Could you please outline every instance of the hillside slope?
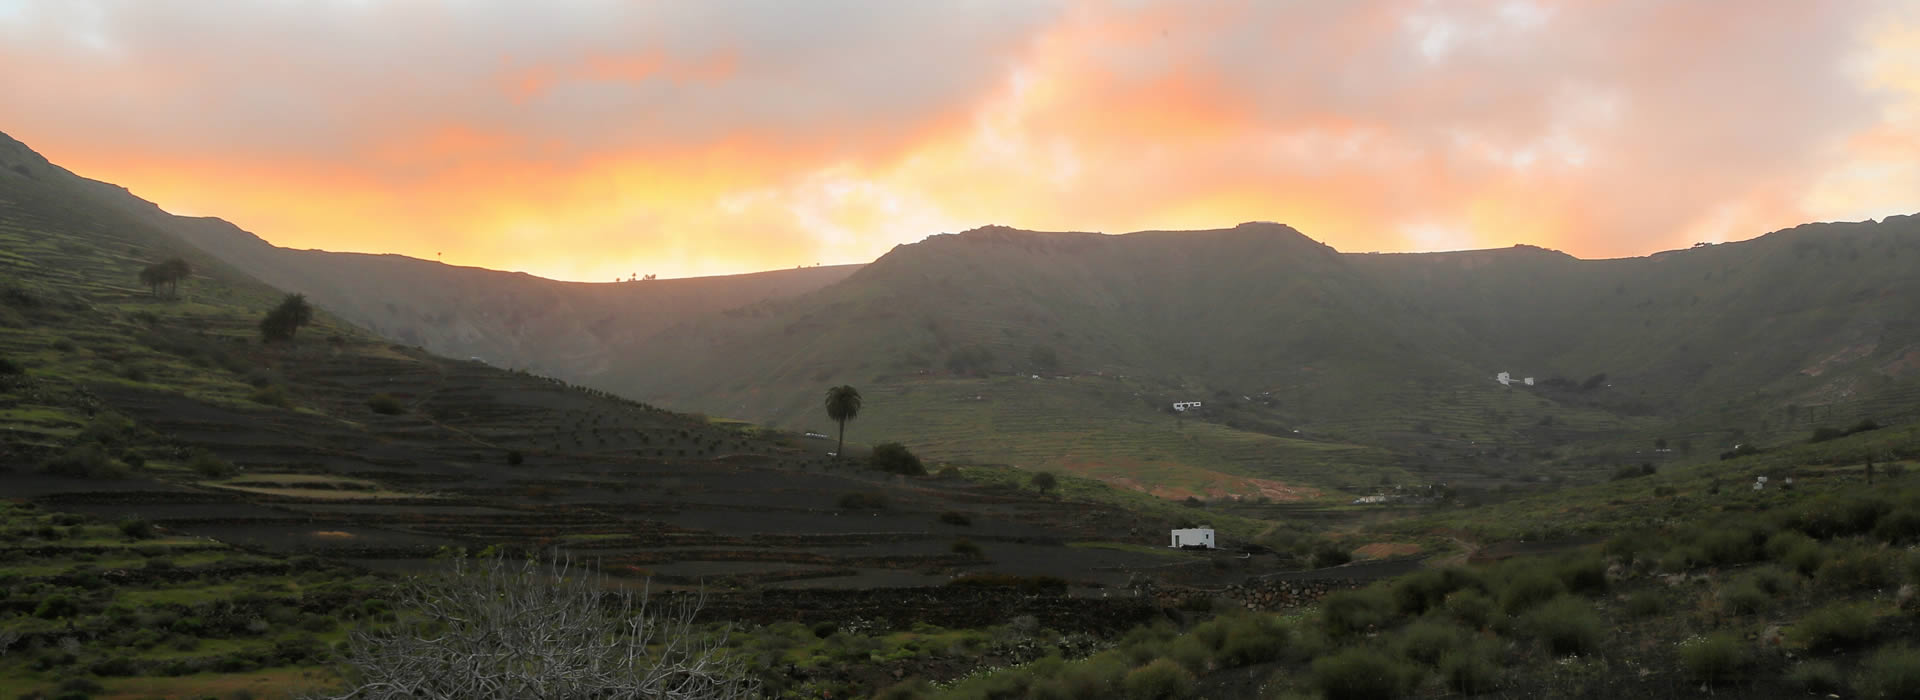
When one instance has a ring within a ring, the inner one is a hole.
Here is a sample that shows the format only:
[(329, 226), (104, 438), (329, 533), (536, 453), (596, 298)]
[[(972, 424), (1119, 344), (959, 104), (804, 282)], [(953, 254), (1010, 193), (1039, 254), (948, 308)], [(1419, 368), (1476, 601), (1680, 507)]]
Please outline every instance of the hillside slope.
[(859, 266), (816, 267), (729, 276), (602, 284), (559, 282), (525, 274), (454, 266), (395, 255), (373, 255), (278, 248), (222, 219), (175, 216), (117, 186), (83, 178), (52, 164), (17, 141), (0, 132), (0, 167), (68, 191), (87, 206), (115, 211), (206, 252), (210, 258), (285, 289), (299, 290), (339, 317), (393, 339), (453, 357), (477, 357), (497, 366), (527, 369), (576, 381), (604, 373), (624, 347), (640, 342), (683, 319), (813, 290), (841, 280)]
[[(991, 227), (904, 244), (869, 265), (795, 270), (732, 277), (619, 284), (571, 284), (401, 258), (278, 249), (220, 220), (174, 218), (115, 187), (74, 178), (113, 206), (195, 244), (250, 275), (310, 291), (321, 306), (390, 337), (455, 356), (535, 369), (662, 405), (796, 429), (826, 430), (818, 398), (827, 385), (854, 383), (873, 400), (853, 426), (857, 440), (907, 442), (939, 460), (1003, 463), (1088, 474), (1164, 495), (1289, 495), (1368, 490), (1382, 481), (1496, 484), (1603, 475), (1621, 464), (1677, 457), (1652, 450), (1663, 441), (1683, 453), (1804, 438), (1814, 427), (1908, 420), (1920, 401), (1920, 218), (1803, 226), (1747, 241), (1619, 260), (1584, 260), (1534, 247), (1432, 254), (1344, 255), (1281, 224), (1251, 223), (1224, 230), (1124, 234), (1043, 233)], [(1503, 371), (1538, 383), (1502, 387), (1492, 377)], [(1175, 414), (1175, 401), (1203, 401), (1202, 410)]]

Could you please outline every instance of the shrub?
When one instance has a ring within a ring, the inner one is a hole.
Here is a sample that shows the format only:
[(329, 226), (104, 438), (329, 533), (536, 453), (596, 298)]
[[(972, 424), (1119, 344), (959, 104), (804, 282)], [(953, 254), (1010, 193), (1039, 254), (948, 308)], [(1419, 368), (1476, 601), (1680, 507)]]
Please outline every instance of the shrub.
[(1312, 568), (1324, 568), (1342, 565), (1352, 561), (1351, 552), (1338, 544), (1330, 542), (1323, 542), (1314, 547), (1311, 559)]
[(1426, 569), (1398, 579), (1392, 583), (1390, 588), (1396, 607), (1402, 615), (1417, 616), (1443, 603), (1450, 594), (1465, 588), (1479, 589), (1485, 587), (1476, 573), (1460, 567), (1449, 567), (1442, 569)]
[(1775, 533), (1768, 540), (1765, 546), (1765, 550), (1769, 559), (1792, 569), (1803, 575), (1812, 575), (1825, 560), (1825, 552), (1815, 540), (1801, 532), (1789, 530)]
[(1442, 656), (1439, 665), (1439, 672), (1451, 690), (1466, 695), (1476, 695), (1490, 692), (1498, 687), (1500, 668), (1496, 658), (1497, 650), (1488, 642), (1477, 642), (1451, 650)]
[(1572, 557), (1562, 561), (1555, 572), (1557, 576), (1569, 591), (1584, 595), (1595, 595), (1604, 593), (1608, 587), (1605, 561), (1596, 555)]
[(1859, 647), (1873, 640), (1873, 617), (1864, 605), (1849, 603), (1833, 603), (1811, 611), (1792, 627), (1791, 636), (1805, 646), (1810, 653), (1822, 653)]
[(890, 473), (917, 476), (927, 474), (921, 460), (900, 443), (892, 442), (875, 445), (869, 458), (870, 467)]
[(1404, 658), (1424, 665), (1436, 666), (1446, 654), (1462, 645), (1467, 639), (1467, 632), (1459, 627), (1446, 623), (1430, 620), (1421, 620), (1408, 625), (1400, 634), (1395, 645), (1398, 652)]
[(1842, 677), (1839, 671), (1831, 662), (1816, 660), (1798, 662), (1789, 669), (1784, 679), (1789, 686), (1808, 694), (1832, 694), (1842, 689), (1843, 685)]
[(21, 365), (6, 357), (0, 356), (0, 376), (16, 376), (25, 374), (25, 369)]
[(239, 470), (234, 465), (206, 450), (202, 449), (195, 451), (189, 461), (188, 467), (197, 474), (208, 479), (219, 479), (233, 476)]
[(142, 540), (155, 538), (156, 534), (152, 523), (143, 519), (134, 518), (121, 521), (118, 526), (121, 533), (132, 539)]
[(284, 408), (291, 406), (291, 402), (284, 388), (276, 383), (257, 389), (250, 394), (250, 400), (260, 404)]
[(980, 546), (964, 538), (956, 540), (951, 544), (950, 549), (953, 553), (971, 559), (979, 559), (984, 558), (984, 553)]
[(69, 597), (63, 594), (53, 594), (42, 600), (33, 612), (35, 616), (44, 619), (55, 619), (76, 616), (79, 612), (79, 605)]
[(1920, 697), (1920, 651), (1905, 645), (1877, 650), (1862, 666), (1855, 686), (1862, 698), (1897, 700), (1909, 700)]
[(1223, 667), (1238, 667), (1270, 662), (1279, 659), (1286, 650), (1292, 632), (1277, 617), (1266, 615), (1256, 615), (1224, 621), (1225, 635), (1217, 646), (1219, 665)]
[(524, 456), (519, 450), (510, 450), (506, 456), (506, 461), (509, 466), (521, 466), (524, 462)]
[(1321, 690), (1327, 700), (1372, 700), (1397, 697), (1407, 692), (1418, 682), (1418, 670), (1374, 650), (1361, 648), (1349, 648), (1336, 654), (1315, 660), (1311, 667), (1312, 684)]
[(971, 522), (970, 517), (966, 514), (954, 511), (947, 511), (940, 514), (938, 517), (939, 522), (951, 525), (960, 526), (970, 526)]
[(40, 471), (72, 477), (98, 479), (116, 479), (126, 477), (129, 473), (128, 467), (112, 457), (97, 444), (88, 443), (71, 447), (41, 463)]
[(1894, 511), (1881, 519), (1874, 530), (1874, 536), (1891, 544), (1902, 545), (1920, 542), (1920, 507), (1909, 505)]
[(1857, 547), (1848, 549), (1829, 559), (1819, 567), (1814, 578), (1822, 588), (1833, 591), (1854, 591), (1884, 588), (1894, 583), (1897, 558), (1894, 552), (1873, 548)]
[(1546, 645), (1550, 652), (1556, 655), (1574, 655), (1586, 653), (1598, 647), (1604, 637), (1605, 623), (1587, 602), (1570, 596), (1560, 596), (1541, 604), (1524, 615), (1520, 621), (1521, 627)]
[(1129, 672), (1125, 677), (1122, 684), (1127, 696), (1135, 700), (1167, 700), (1192, 697), (1195, 680), (1194, 675), (1173, 660), (1162, 658)]
[(1699, 545), (1704, 556), (1709, 563), (1720, 566), (1727, 566), (1755, 561), (1762, 558), (1768, 533), (1763, 530), (1746, 526), (1725, 526), (1708, 529), (1699, 539)]
[(1690, 639), (1680, 645), (1679, 654), (1681, 665), (1693, 679), (1709, 683), (1715, 683), (1729, 680), (1748, 665), (1750, 658), (1744, 641), (1739, 635), (1725, 631), (1713, 633), (1703, 638)]
[[(1509, 565), (1506, 570), (1513, 573), (1501, 592), (1500, 601), (1502, 611), (1510, 615), (1518, 614), (1536, 605), (1549, 600), (1565, 592), (1565, 586), (1558, 577), (1528, 564)], [(1516, 567), (1521, 570), (1513, 572)]]
[(1465, 589), (1449, 594), (1445, 600), (1444, 606), (1449, 616), (1473, 629), (1482, 629), (1492, 622), (1495, 611), (1495, 602), (1484, 593), (1475, 589)]
[(1042, 471), (1032, 475), (1030, 483), (1035, 489), (1048, 494), (1058, 488), (1058, 478), (1051, 472)]
[(379, 393), (367, 399), (367, 405), (373, 412), (383, 415), (400, 415), (406, 411), (405, 407), (397, 398), (385, 393)]
[(1332, 636), (1337, 636), (1361, 633), (1384, 626), (1391, 618), (1393, 606), (1385, 591), (1377, 586), (1354, 591), (1339, 591), (1325, 597), (1321, 602), (1321, 613), (1326, 632)]
[(857, 492), (842, 495), (838, 501), (839, 508), (849, 510), (881, 510), (886, 508), (888, 504), (885, 494)]
[(1808, 441), (1810, 443), (1818, 443), (1833, 440), (1846, 436), (1847, 432), (1838, 428), (1824, 426), (1815, 429)]

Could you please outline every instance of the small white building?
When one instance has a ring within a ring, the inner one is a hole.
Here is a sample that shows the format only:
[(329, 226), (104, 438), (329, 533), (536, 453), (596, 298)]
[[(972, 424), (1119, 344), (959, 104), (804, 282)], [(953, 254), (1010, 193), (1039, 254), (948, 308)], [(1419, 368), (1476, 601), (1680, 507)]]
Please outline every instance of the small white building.
[(1216, 549), (1214, 529), (1208, 527), (1185, 529), (1175, 529), (1171, 531), (1171, 548), (1179, 548), (1191, 546), (1202, 546), (1208, 549)]
[(1504, 386), (1510, 385), (1512, 381), (1510, 373), (1505, 371), (1497, 373), (1496, 377), (1496, 381)]
[(1191, 401), (1189, 402), (1174, 402), (1172, 406), (1174, 410), (1182, 412), (1193, 409), (1202, 407), (1202, 402), (1198, 401)]

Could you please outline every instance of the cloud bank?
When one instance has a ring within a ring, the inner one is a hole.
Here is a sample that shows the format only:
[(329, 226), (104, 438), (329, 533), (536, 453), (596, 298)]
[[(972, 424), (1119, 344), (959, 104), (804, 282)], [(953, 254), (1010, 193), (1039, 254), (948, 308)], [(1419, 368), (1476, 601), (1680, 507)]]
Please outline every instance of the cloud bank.
[(1920, 10), (1904, 2), (1459, 1), (1287, 2), (635, 2), (596, 0), (540, 4), (357, 0), (237, 3), (0, 0), (0, 127), (80, 173), (128, 186), (172, 211), (225, 217), (282, 246), (385, 252), (590, 281), (652, 273), (675, 277), (871, 259), (895, 244), (985, 224), (1098, 231), (1221, 227), (1248, 220), (1281, 220), (1343, 250), (1434, 250), (1536, 243), (1587, 257), (1620, 256), (1754, 235), (1809, 220), (1856, 219), (1920, 210)]

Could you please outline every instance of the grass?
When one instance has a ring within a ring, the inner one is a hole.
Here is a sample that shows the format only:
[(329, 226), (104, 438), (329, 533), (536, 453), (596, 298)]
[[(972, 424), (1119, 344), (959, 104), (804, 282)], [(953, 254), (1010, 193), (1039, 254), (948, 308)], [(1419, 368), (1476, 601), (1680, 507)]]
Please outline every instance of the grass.
[(1189, 558), (1188, 554), (1170, 548), (1149, 546), (1132, 543), (1096, 541), (1067, 542), (1068, 547), (1120, 551), (1176, 558)]

